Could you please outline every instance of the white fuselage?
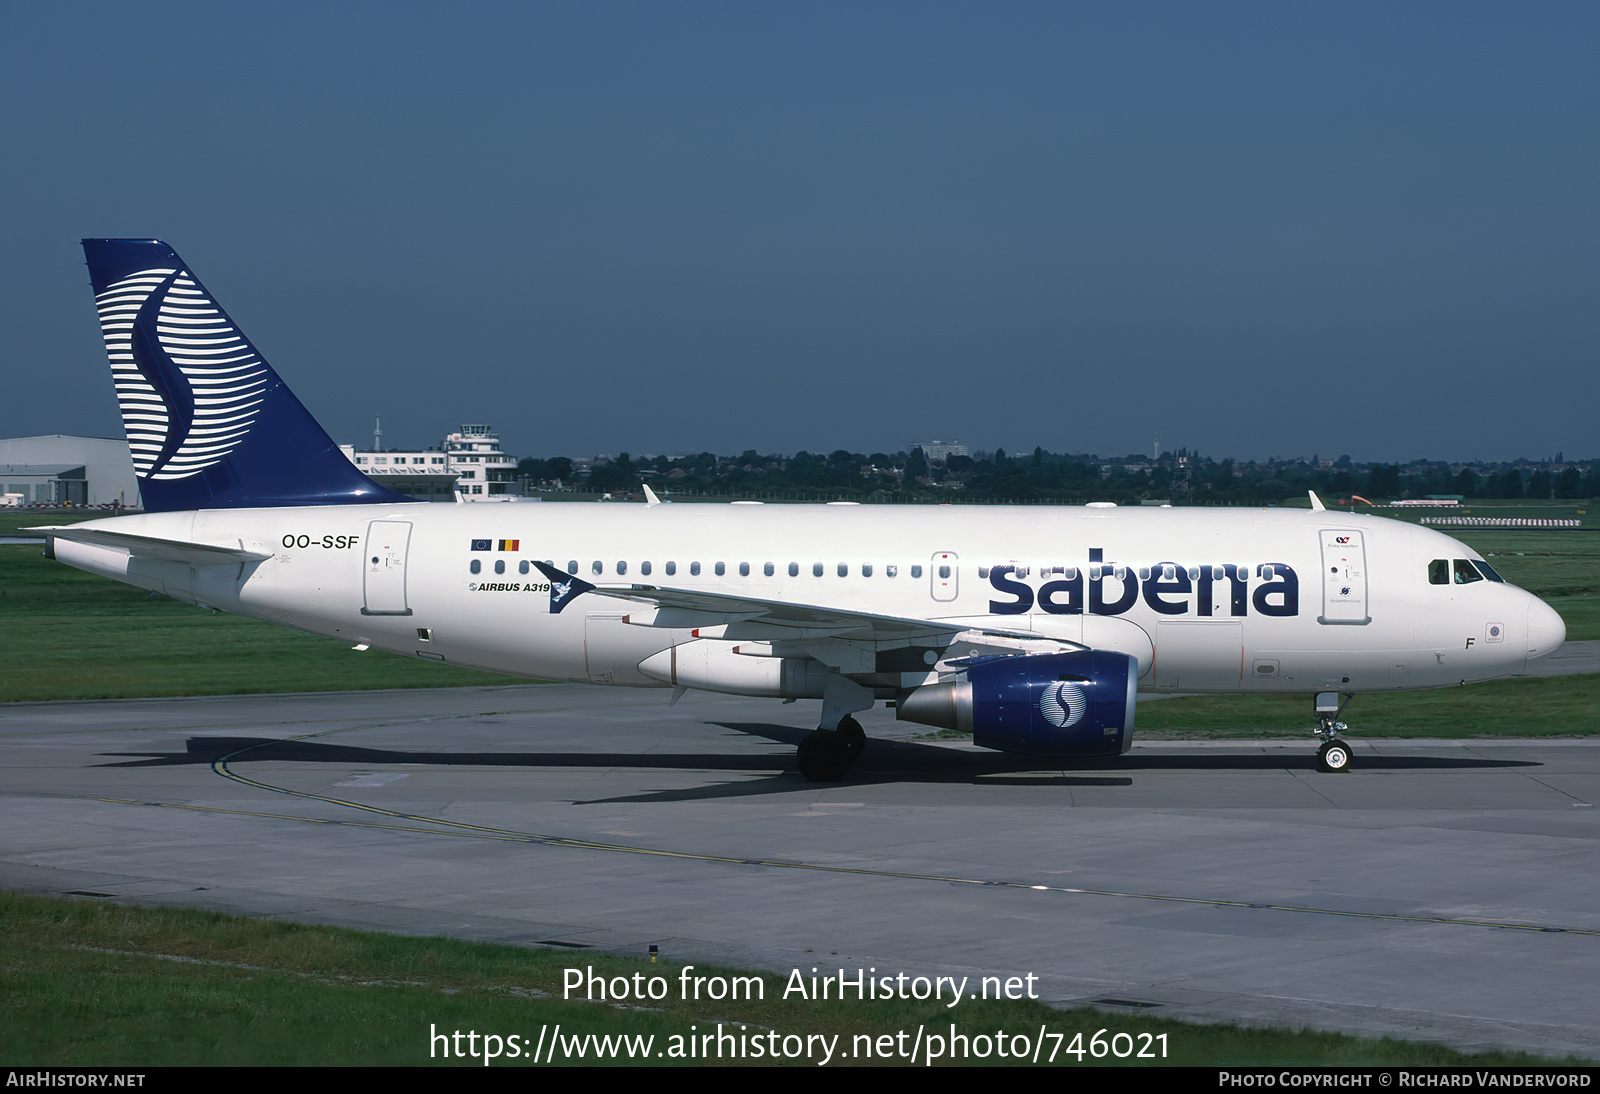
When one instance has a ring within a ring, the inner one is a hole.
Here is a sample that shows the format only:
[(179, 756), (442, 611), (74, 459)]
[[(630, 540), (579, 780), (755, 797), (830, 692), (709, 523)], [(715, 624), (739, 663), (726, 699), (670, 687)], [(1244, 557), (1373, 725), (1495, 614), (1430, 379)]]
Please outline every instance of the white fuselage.
[[(55, 557), (71, 565), (199, 604), (407, 656), (521, 676), (633, 686), (685, 683), (639, 666), (674, 646), (738, 636), (733, 631), (660, 625), (636, 603), (591, 591), (552, 615), (548, 583), (530, 563), (541, 559), (597, 585), (632, 583), (839, 609), (1031, 634), (1129, 653), (1139, 660), (1139, 688), (1209, 692), (1361, 692), (1444, 686), (1514, 674), (1561, 643), (1565, 631), (1554, 612), (1532, 595), (1504, 582), (1430, 583), (1430, 562), (1478, 559), (1477, 553), (1439, 533), (1393, 520), (1325, 511), (1023, 507), (547, 503), (510, 506), (354, 505), (145, 514), (79, 526), (271, 554), (265, 561), (195, 565), (58, 539)], [(769, 686), (719, 685), (716, 690), (780, 695)], [(914, 687), (925, 679), (913, 672), (894, 682)]]

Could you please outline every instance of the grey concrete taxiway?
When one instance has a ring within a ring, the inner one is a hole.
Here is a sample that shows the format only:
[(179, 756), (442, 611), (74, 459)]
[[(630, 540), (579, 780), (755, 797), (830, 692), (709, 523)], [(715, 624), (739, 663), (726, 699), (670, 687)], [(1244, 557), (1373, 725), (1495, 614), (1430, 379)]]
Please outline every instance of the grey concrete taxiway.
[(654, 943), (668, 959), (826, 972), (1037, 978), (1039, 996), (1056, 1003), (1097, 1002), (1111, 1031), (1128, 1007), (1193, 1020), (1226, 1019), (1600, 1057), (1600, 748), (1590, 742), (1362, 741), (1354, 709), (1355, 768), (1337, 776), (1314, 771), (1312, 741), (1143, 743), (1119, 761), (1062, 767), (916, 737), (881, 709), (861, 718), (872, 740), (845, 784), (816, 786), (799, 778), (792, 756), (815, 707), (693, 694), (669, 709), (665, 693), (559, 685), (437, 691), (12, 705), (0, 708), (0, 885), (381, 929), (561, 947), (581, 966), (586, 949), (642, 954)]

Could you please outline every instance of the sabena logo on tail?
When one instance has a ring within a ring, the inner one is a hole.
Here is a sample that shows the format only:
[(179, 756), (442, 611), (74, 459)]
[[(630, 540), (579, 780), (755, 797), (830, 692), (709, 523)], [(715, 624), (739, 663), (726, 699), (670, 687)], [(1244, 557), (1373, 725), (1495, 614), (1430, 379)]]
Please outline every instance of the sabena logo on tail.
[(83, 241), (114, 382), (145, 509), (151, 511), (340, 504), (405, 503), (411, 500), (374, 483), (350, 462), (176, 253), (162, 241), (146, 239), (87, 239)]
[(222, 460), (250, 430), (260, 408), (269, 373), (263, 362), (224, 314), (185, 271), (159, 268), (143, 270), (119, 280), (95, 298), (136, 473), (142, 478), (183, 480)]

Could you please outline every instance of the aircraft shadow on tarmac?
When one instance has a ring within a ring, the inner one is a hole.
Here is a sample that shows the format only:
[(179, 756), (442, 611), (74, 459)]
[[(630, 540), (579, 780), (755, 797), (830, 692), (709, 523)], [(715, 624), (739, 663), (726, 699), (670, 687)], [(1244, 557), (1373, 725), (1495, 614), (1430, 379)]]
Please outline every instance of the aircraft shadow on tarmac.
[[(1313, 751), (1266, 754), (1162, 751), (1065, 764), (1047, 758), (951, 749), (924, 742), (874, 739), (838, 784), (805, 782), (798, 774), (792, 754), (738, 752), (696, 753), (411, 751), (260, 737), (190, 737), (183, 752), (102, 753), (109, 757), (134, 757), (97, 766), (130, 768), (211, 764), (230, 757), (234, 763), (307, 763), (352, 766), (415, 765), (562, 769), (619, 767), (752, 775), (766, 770), (766, 776), (699, 787), (645, 792), (576, 802), (586, 804), (749, 797), (814, 788), (900, 784), (970, 784), (1008, 786), (1131, 786), (1136, 772), (1175, 771), (1273, 772), (1293, 768), (1315, 769)], [(1542, 766), (1537, 761), (1443, 756), (1363, 755), (1358, 762), (1360, 771), (1451, 771)], [(713, 722), (705, 724), (785, 745), (796, 745), (809, 730), (764, 723)]]

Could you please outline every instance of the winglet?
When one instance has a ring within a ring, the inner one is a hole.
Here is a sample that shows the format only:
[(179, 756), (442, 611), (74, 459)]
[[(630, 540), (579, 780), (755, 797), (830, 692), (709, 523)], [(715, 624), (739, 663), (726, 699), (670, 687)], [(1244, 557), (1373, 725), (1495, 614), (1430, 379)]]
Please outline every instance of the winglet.
[(1308, 494), (1313, 511), (1325, 511), (1325, 507), (1314, 490), (1308, 490)]
[(551, 583), (551, 596), (549, 610), (552, 615), (558, 614), (576, 597), (594, 589), (596, 586), (536, 559), (533, 564)]
[(652, 507), (663, 504), (647, 483), (641, 486), (644, 494), (645, 494), (647, 507)]

